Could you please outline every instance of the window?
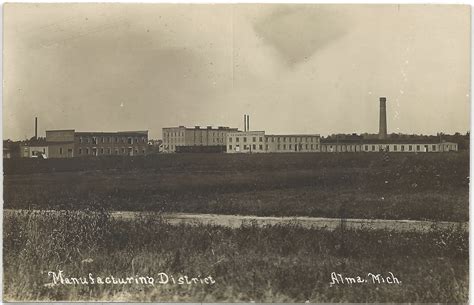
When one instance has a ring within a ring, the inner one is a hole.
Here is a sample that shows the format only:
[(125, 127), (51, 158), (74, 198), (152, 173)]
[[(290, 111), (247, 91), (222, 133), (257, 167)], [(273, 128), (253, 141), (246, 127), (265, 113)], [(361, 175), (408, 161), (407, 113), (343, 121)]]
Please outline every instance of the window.
[(366, 144), (364, 149), (367, 151), (368, 149), (368, 144), (367, 146)]
[(63, 150), (61, 146), (59, 149), (59, 154), (63, 154)]
[(115, 155), (118, 155), (119, 154), (119, 150), (117, 149), (115, 149)]
[(79, 148), (78, 150), (78, 154), (82, 154), (82, 149)]
[(269, 145), (266, 145), (266, 150), (270, 149), (269, 148)]
[(372, 151), (375, 151), (375, 145), (372, 145)]
[(259, 137), (259, 141), (262, 142), (263, 141), (262, 137)]
[(416, 145), (416, 150), (419, 151), (420, 151), (420, 145)]
[(256, 150), (256, 145), (254, 143), (252, 146), (253, 151), (254, 150)]
[(82, 143), (83, 142), (83, 138), (81, 137), (79, 137), (79, 142)]
[(311, 145), (311, 150), (315, 149), (314, 148), (314, 145), (312, 143)]
[(283, 140), (283, 142), (286, 142), (286, 137), (284, 137)]
[(229, 145), (229, 150), (232, 150), (232, 145)]
[(232, 137), (229, 137), (229, 142), (232, 142)]
[(105, 141), (105, 137), (101, 137), (101, 142), (104, 143)]
[(132, 138), (128, 138), (128, 144), (133, 144), (133, 139)]
[(243, 141), (246, 142), (247, 142), (247, 138), (245, 137), (243, 137)]
[(405, 146), (403, 145), (401, 145), (401, 151), (403, 152), (405, 148)]
[(274, 142), (274, 138), (272, 136), (271, 138), (271, 142)]
[(308, 150), (308, 144), (305, 144), (305, 149)]
[(397, 151), (398, 149), (397, 145), (394, 145), (394, 151)]
[(283, 149), (286, 149), (286, 144), (283, 144)]
[(239, 138), (237, 136), (236, 138), (236, 142), (239, 142)]
[(102, 148), (100, 148), (100, 154), (103, 154), (104, 153), (104, 149)]
[(436, 151), (436, 145), (432, 145), (432, 150), (435, 151)]
[(289, 149), (292, 149), (292, 144), (289, 144)]
[(263, 150), (263, 145), (261, 143), (259, 146), (260, 151), (261, 150)]
[(315, 147), (316, 150), (318, 150), (318, 146), (320, 145), (316, 144)]
[(412, 145), (409, 145), (409, 151), (412, 151)]
[(253, 137), (252, 140), (254, 142), (256, 142), (256, 137)]

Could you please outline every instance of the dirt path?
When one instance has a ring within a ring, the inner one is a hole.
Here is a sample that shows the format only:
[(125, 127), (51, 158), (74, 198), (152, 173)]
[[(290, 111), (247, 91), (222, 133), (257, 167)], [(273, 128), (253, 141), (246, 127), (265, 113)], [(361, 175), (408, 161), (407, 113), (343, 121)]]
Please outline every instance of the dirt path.
[[(210, 214), (167, 213), (161, 214), (169, 223), (174, 224), (186, 223), (192, 225), (208, 224), (215, 225), (224, 226), (232, 228), (238, 228), (243, 224), (254, 224), (258, 226), (298, 224), (306, 228), (325, 228), (329, 230), (340, 228), (343, 222), (345, 228), (354, 229), (391, 230), (402, 232), (410, 231), (425, 232), (432, 230), (436, 227), (443, 229), (459, 226), (466, 232), (469, 228), (469, 222), (436, 222), (432, 221), (400, 220), (364, 219), (348, 219), (344, 220), (332, 218), (304, 217), (270, 217), (250, 216), (232, 215)], [(153, 212), (149, 213), (124, 211), (126, 212), (112, 212), (112, 217), (116, 219), (132, 220), (143, 214), (153, 215)], [(4, 215), (21, 211), (21, 210), (4, 209)], [(57, 213), (57, 211), (51, 210), (47, 211), (43, 210), (38, 213)]]
[[(224, 226), (233, 228), (237, 228), (244, 224), (249, 224), (253, 223), (259, 226), (270, 225), (298, 224), (307, 228), (326, 228), (329, 230), (333, 230), (341, 226), (341, 219), (309, 217), (268, 217), (212, 214), (199, 214), (171, 213), (173, 214), (162, 214), (170, 223), (177, 224), (183, 222), (196, 225), (201, 224), (210, 224)], [(392, 230), (400, 232), (409, 231), (419, 231), (424, 232), (432, 230), (434, 225), (440, 228), (447, 228), (455, 226), (459, 226), (466, 231), (468, 230), (468, 222), (439, 222), (425, 221), (403, 220), (356, 219), (346, 219), (344, 222), (345, 227), (357, 229), (365, 228), (377, 230), (384, 229)], [(140, 212), (113, 212), (113, 217), (125, 219), (132, 219), (137, 216)]]

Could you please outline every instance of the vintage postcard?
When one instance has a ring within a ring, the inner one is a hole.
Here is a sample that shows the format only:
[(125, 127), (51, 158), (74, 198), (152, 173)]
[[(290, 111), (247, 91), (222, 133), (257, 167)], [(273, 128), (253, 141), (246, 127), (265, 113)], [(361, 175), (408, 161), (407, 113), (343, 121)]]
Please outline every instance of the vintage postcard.
[(306, 303), (467, 303), (468, 299), (469, 176), (471, 52), (471, 9), (468, 5), (188, 4), (11, 3), (3, 6), (3, 302), (60, 301)]

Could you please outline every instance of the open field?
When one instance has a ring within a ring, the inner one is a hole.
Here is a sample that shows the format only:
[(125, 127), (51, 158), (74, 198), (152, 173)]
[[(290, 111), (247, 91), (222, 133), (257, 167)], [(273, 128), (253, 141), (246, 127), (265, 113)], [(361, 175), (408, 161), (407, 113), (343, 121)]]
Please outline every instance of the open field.
[(147, 211), (275, 216), (304, 216), (338, 218), (402, 219), (448, 221), (468, 221), (469, 154), (465, 152), (444, 154), (322, 154), (264, 154), (256, 155), (194, 154), (161, 155), (148, 157), (59, 160), (5, 160), (4, 192), (5, 208), (16, 209), (80, 209), (101, 207), (109, 210), (124, 211)]
[[(217, 226), (203, 225), (192, 227), (185, 224), (171, 225), (159, 217), (143, 217), (130, 221), (113, 220), (107, 212), (97, 213), (66, 211), (56, 214), (44, 213), (43, 217), (31, 217), (31, 212), (10, 213), (4, 217), (4, 300), (107, 300), (150, 301), (183, 301), (206, 302), (216, 301), (297, 302), (437, 302), (466, 302), (468, 291), (468, 234), (455, 228), (431, 231), (427, 233), (382, 231), (306, 229), (296, 225), (258, 227), (250, 224), (234, 229)], [(204, 277), (211, 276), (216, 283), (212, 285), (194, 284), (179, 285), (175, 284), (108, 284), (50, 285), (54, 281), (47, 271), (58, 272), (62, 269), (65, 277), (107, 277), (148, 276), (157, 277), (160, 272), (175, 276)], [(402, 284), (372, 283), (330, 285), (332, 272), (341, 273), (344, 277), (365, 276), (369, 272), (387, 275), (391, 271)]]

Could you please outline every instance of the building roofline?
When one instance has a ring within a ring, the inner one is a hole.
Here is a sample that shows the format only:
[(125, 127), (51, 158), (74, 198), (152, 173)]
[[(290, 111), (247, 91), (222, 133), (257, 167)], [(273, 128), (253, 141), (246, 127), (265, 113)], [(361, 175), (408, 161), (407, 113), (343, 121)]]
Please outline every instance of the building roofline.
[(52, 130), (46, 130), (46, 132), (50, 132), (65, 131), (71, 131), (75, 132), (75, 129), (56, 129)]
[(172, 127), (164, 127), (161, 129), (176, 129), (195, 130), (211, 130), (216, 131), (220, 130), (223, 131), (227, 130), (236, 131), (239, 129), (236, 127), (232, 127), (222, 126), (207, 128), (207, 126), (199, 126), (200, 128), (198, 129), (194, 127), (179, 126), (176, 126)]
[(147, 134), (148, 132), (148, 130), (141, 130), (139, 131), (101, 131), (97, 132), (91, 131), (78, 131), (74, 133), (78, 135), (91, 134), (131, 134)]
[(315, 136), (320, 137), (320, 134), (267, 134), (267, 136), (304, 136), (302, 137)]

